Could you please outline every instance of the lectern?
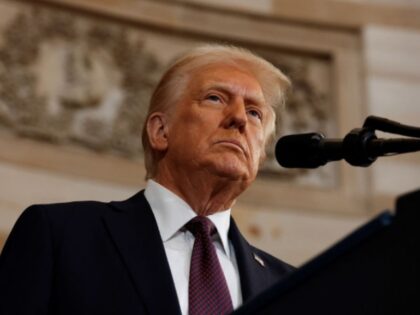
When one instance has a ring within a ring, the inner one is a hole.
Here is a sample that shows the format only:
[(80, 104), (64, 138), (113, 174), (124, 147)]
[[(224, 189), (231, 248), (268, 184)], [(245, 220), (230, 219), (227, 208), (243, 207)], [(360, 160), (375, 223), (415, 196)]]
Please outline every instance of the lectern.
[(353, 314), (393, 314), (397, 315), (406, 314), (420, 314), (420, 190), (400, 196), (397, 200), (395, 213), (386, 211), (355, 231), (331, 248), (307, 263), (290, 275), (238, 309), (233, 314), (237, 315), (254, 314), (277, 314), (281, 315), (296, 314), (336, 314), (340, 315)]

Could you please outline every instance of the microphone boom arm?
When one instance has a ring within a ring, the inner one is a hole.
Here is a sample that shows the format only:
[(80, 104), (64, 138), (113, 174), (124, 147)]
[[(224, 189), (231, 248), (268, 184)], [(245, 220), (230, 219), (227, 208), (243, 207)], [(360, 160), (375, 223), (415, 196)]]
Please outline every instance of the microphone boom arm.
[[(278, 140), (275, 151), (277, 161), (284, 167), (291, 168), (316, 168), (329, 162), (344, 159), (351, 165), (356, 166), (366, 167), (370, 165), (380, 156), (388, 156), (411, 152), (420, 151), (420, 128), (401, 124), (391, 120), (375, 116), (368, 116), (365, 121), (362, 128), (356, 128), (350, 131), (343, 139), (326, 139), (321, 133), (309, 133), (285, 136)], [(410, 138), (378, 139), (375, 133), (376, 130), (402, 135)]]

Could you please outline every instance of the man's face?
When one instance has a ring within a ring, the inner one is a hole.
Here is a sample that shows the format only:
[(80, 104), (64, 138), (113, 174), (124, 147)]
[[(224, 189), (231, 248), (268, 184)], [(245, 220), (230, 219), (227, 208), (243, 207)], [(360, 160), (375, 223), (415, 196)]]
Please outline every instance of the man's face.
[(203, 171), (233, 180), (237, 180), (249, 184), (255, 179), (260, 162), (265, 156), (265, 136), (264, 131), (269, 119), (270, 112), (268, 106), (265, 102), (261, 87), (256, 79), (250, 72), (231, 65), (216, 64), (201, 69), (192, 74), (186, 92), (175, 106), (168, 123), (168, 144), (166, 156), (171, 162), (171, 167), (180, 168), (188, 172)]

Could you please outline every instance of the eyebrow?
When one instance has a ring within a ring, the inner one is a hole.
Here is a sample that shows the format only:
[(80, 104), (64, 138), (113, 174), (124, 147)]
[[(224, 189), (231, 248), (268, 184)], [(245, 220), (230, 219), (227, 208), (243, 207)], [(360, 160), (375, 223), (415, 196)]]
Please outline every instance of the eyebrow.
[(224, 92), (228, 94), (235, 94), (239, 91), (242, 95), (244, 95), (246, 100), (251, 102), (251, 103), (259, 105), (263, 105), (265, 104), (265, 100), (264, 95), (260, 95), (256, 93), (251, 93), (247, 92), (243, 93), (244, 89), (240, 88), (237, 87), (231, 84), (222, 83), (218, 82), (211, 82), (208, 84), (203, 86), (201, 90), (202, 93), (213, 89), (218, 90)]

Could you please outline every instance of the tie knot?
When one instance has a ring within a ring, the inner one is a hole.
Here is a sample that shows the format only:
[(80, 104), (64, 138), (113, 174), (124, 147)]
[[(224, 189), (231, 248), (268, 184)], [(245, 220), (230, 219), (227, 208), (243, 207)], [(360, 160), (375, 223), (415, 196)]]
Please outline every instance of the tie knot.
[(212, 236), (211, 235), (216, 231), (215, 227), (211, 221), (206, 217), (202, 216), (196, 216), (196, 217), (192, 219), (187, 223), (185, 227), (196, 237), (200, 235)]

